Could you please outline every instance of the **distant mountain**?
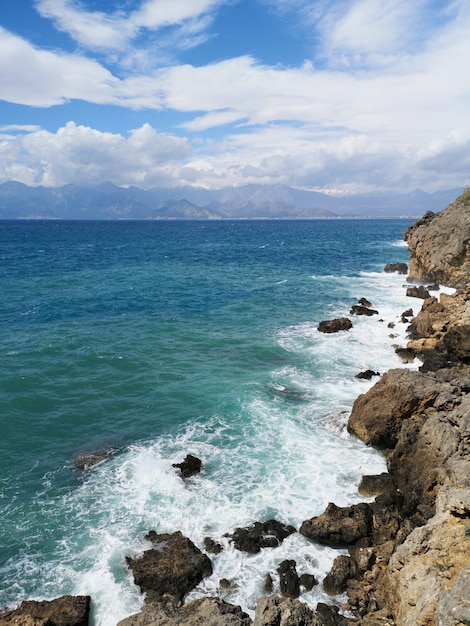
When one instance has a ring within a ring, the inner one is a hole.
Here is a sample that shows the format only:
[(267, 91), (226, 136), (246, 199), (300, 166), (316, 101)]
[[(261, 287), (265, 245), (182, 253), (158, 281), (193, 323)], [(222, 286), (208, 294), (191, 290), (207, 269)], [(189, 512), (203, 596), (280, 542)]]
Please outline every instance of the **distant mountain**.
[(166, 219), (301, 219), (355, 217), (418, 217), (430, 210), (438, 213), (463, 192), (461, 188), (429, 194), (419, 189), (407, 194), (389, 193), (376, 193), (336, 196), (292, 188), (284, 185), (260, 185), (252, 184), (239, 187), (227, 187), (220, 190), (209, 190), (191, 187), (142, 189), (135, 187), (123, 188), (110, 183), (87, 187), (70, 184), (59, 188), (30, 187), (18, 182), (10, 181), (0, 185), (0, 219), (147, 219), (151, 220)]

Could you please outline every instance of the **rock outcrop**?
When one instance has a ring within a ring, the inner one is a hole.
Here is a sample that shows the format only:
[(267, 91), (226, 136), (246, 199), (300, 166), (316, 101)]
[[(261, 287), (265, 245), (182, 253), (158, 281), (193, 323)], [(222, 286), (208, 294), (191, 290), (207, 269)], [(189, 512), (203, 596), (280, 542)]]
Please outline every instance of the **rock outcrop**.
[(31, 600), (22, 602), (20, 606), (14, 610), (6, 612), (0, 615), (0, 626), (88, 626), (89, 620), (91, 600), (90, 596), (63, 596), (50, 601), (35, 601)]
[(468, 189), (453, 203), (439, 214), (428, 212), (422, 219), (418, 220), (406, 230), (405, 236), (410, 252), (409, 275), (407, 279), (411, 282), (437, 282), (445, 285), (457, 287), (464, 287), (468, 284), (470, 277), (470, 190)]

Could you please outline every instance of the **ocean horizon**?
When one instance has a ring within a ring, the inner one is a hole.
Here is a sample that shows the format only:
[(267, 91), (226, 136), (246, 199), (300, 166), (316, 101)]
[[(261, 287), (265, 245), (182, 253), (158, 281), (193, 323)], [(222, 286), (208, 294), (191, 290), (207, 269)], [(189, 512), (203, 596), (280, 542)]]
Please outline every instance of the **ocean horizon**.
[[(225, 535), (238, 527), (273, 518), (298, 528), (303, 521), (323, 512), (329, 502), (342, 506), (365, 500), (357, 491), (362, 475), (385, 472), (384, 455), (348, 435), (345, 425), (354, 400), (378, 379), (360, 380), (355, 375), (367, 369), (382, 373), (393, 367), (404, 367), (394, 348), (406, 344), (406, 325), (400, 317), (406, 308), (418, 312), (422, 301), (406, 296), (406, 276), (383, 273), (386, 262), (409, 262), (402, 232), (413, 220), (395, 219), (318, 220), (128, 221), (0, 221), (2, 312), (1, 316), (0, 477), (0, 607), (12, 607), (26, 599), (50, 599), (66, 594), (90, 594), (93, 626), (113, 626), (122, 618), (138, 611), (144, 600), (125, 565), (125, 557), (144, 551), (146, 532), (183, 532), (202, 550), (205, 536), (223, 544), (223, 552), (210, 556), (214, 571), (188, 598), (218, 595), (253, 615), (267, 573), (274, 575), (281, 560), (295, 558), (299, 574), (310, 573), (321, 582), (339, 551), (315, 544), (295, 532), (280, 547), (249, 556), (236, 550)], [(202, 459), (202, 473), (183, 482), (173, 466), (190, 453)], [(351, 330), (329, 335), (317, 331), (319, 321), (347, 316), (354, 322)], [(110, 453), (105, 461), (84, 471), (76, 467), (77, 454), (100, 448)], [(350, 315), (350, 308), (364, 296), (379, 313), (370, 317)], [(320, 585), (300, 597), (311, 606), (331, 601)], [(221, 591), (220, 579), (230, 580), (230, 589)]]

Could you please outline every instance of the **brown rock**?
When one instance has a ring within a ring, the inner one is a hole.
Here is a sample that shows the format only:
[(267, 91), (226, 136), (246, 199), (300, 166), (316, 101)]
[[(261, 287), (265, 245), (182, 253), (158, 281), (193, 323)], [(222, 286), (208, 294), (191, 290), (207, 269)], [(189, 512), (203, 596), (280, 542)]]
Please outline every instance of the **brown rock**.
[(429, 378), (424, 374), (404, 369), (395, 369), (388, 372), (366, 393), (359, 396), (354, 403), (348, 424), (348, 431), (358, 437), (367, 444), (389, 448), (395, 445), (404, 419), (423, 411), (432, 404), (439, 393), (434, 379)]
[(205, 626), (251, 626), (252, 622), (249, 616), (238, 606), (230, 604), (218, 598), (202, 598), (187, 603), (182, 607), (176, 607), (171, 603), (160, 602), (144, 605), (141, 612), (121, 620), (117, 626), (194, 626), (198, 625)]
[(332, 568), (323, 581), (323, 585), (325, 592), (329, 595), (337, 595), (346, 591), (347, 585), (347, 581), (354, 578), (357, 578), (360, 572), (358, 564), (352, 557), (345, 555), (339, 555), (334, 560)]
[(345, 317), (321, 321), (318, 327), (318, 331), (325, 333), (334, 333), (352, 328), (352, 321)]
[(303, 535), (320, 543), (334, 547), (345, 547), (356, 542), (360, 539), (369, 535), (372, 530), (372, 512), (368, 504), (362, 503), (348, 507), (337, 507), (334, 503), (329, 503), (325, 512), (321, 515), (305, 521), (302, 524), (299, 532)]
[(91, 600), (89, 596), (63, 596), (51, 601), (24, 601), (17, 609), (4, 613), (0, 615), (0, 626), (88, 626), (89, 620)]
[(256, 522), (249, 527), (241, 528), (236, 528), (232, 535), (228, 535), (231, 539), (236, 549), (252, 554), (258, 553), (261, 548), (276, 547), (280, 545), (284, 539), (296, 531), (293, 526), (284, 524), (275, 520), (269, 520), (265, 522)]
[(387, 273), (396, 273), (406, 275), (408, 272), (408, 268), (407, 264), (403, 263), (387, 263), (384, 268), (384, 272)]
[(126, 561), (134, 576), (135, 583), (140, 587), (142, 592), (147, 592), (147, 599), (151, 601), (158, 601), (166, 597), (176, 602), (182, 601), (185, 595), (195, 587), (204, 577), (212, 574), (212, 567), (210, 559), (195, 546), (190, 539), (185, 537), (178, 531), (172, 534), (160, 534), (150, 531), (146, 538), (150, 540), (155, 547), (144, 552), (141, 556), (134, 558), (127, 556)]
[(469, 251), (470, 239), (470, 195), (467, 190), (462, 196), (440, 213), (436, 214), (429, 212), (420, 220), (416, 221), (411, 227), (406, 230), (404, 237), (407, 242), (410, 253), (409, 281), (433, 282), (456, 287), (467, 285), (470, 271), (470, 255)]

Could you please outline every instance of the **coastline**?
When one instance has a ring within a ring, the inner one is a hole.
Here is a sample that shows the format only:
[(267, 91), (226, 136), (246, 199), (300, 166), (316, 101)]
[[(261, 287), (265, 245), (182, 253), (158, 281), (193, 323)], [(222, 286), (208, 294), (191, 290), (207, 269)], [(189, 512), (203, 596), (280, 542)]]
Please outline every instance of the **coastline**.
[[(333, 568), (342, 592), (348, 592), (348, 619), (332, 609), (328, 612), (329, 623), (384, 624), (431, 624), (429, 613), (430, 600), (426, 599), (424, 608), (416, 600), (421, 591), (410, 591), (414, 577), (432, 590), (432, 597), (441, 603), (432, 609), (435, 615), (449, 606), (453, 612), (452, 589), (457, 593), (465, 583), (465, 569), (469, 569), (465, 557), (465, 529), (469, 511), (467, 496), (468, 456), (464, 443), (466, 430), (465, 413), (470, 377), (467, 365), (462, 359), (462, 334), (455, 340), (455, 325), (445, 331), (446, 339), (424, 336), (423, 328), (434, 330), (432, 321), (423, 322), (424, 317), (440, 315), (439, 326), (441, 334), (452, 310), (458, 327), (468, 299), (462, 290), (455, 296), (441, 296), (441, 302), (429, 302), (412, 322), (414, 335), (412, 349), (429, 366), (433, 364), (432, 354), (439, 347), (439, 364), (446, 360), (446, 366), (424, 372), (394, 370), (384, 375), (371, 390), (356, 400), (349, 423), (350, 431), (368, 443), (388, 449), (387, 462), (393, 483), (369, 490), (367, 495), (377, 495), (374, 505), (367, 505), (365, 533), (352, 543), (343, 538), (341, 545), (349, 547), (350, 557)], [(181, 607), (159, 602), (147, 603), (140, 617), (126, 618), (120, 624), (191, 624), (196, 611), (205, 611), (205, 624), (248, 624), (247, 617), (234, 610), (227, 614), (227, 603), (213, 599), (193, 601)], [(288, 612), (298, 615), (297, 620), (286, 623), (322, 624), (318, 615), (296, 599), (271, 597), (261, 599), (254, 625), (271, 624), (275, 614), (280, 618)], [(394, 414), (395, 423), (391, 425), (383, 416), (384, 433), (377, 432), (377, 408), (374, 404), (375, 396), (379, 406), (383, 406), (387, 388), (391, 391), (390, 403), (395, 402), (408, 392), (411, 401), (387, 409)], [(415, 567), (419, 553), (417, 546), (426, 546), (425, 553), (430, 564), (423, 579), (423, 570)], [(372, 439), (371, 428), (365, 421), (365, 405), (373, 405), (372, 418), (375, 431)], [(1, 617), (2, 623), (12, 623), (19, 615), (11, 612)], [(437, 443), (437, 453), (422, 457), (421, 448), (433, 447)], [(456, 465), (463, 467), (463, 479), (456, 480)], [(347, 519), (353, 519), (356, 512), (345, 506)], [(446, 545), (447, 527), (452, 529), (452, 542)], [(419, 477), (427, 480), (414, 480), (418, 463), (421, 470)], [(407, 449), (405, 445), (412, 438), (418, 445)], [(434, 536), (444, 547), (438, 549), (433, 546)], [(450, 431), (454, 434), (452, 445), (446, 447)], [(461, 623), (434, 619), (434, 623), (457, 624)], [(463, 436), (455, 436), (456, 422)], [(424, 388), (425, 392), (419, 402), (414, 402)], [(349, 567), (354, 560), (359, 568)], [(434, 472), (430, 481), (425, 477)], [(435, 429), (427, 431), (431, 423)], [(440, 340), (447, 352), (441, 349)], [(450, 349), (452, 359), (447, 358)], [(373, 493), (378, 488), (381, 494)]]

